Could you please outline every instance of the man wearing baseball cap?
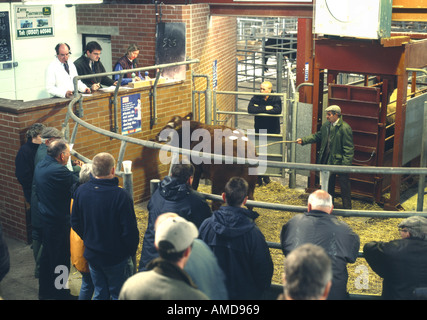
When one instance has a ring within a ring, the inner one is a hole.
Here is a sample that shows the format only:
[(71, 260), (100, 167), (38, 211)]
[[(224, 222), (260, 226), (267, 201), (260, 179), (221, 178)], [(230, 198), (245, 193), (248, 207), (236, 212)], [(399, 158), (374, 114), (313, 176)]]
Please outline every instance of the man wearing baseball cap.
[[(325, 109), (327, 121), (322, 125), (319, 131), (306, 137), (297, 139), (297, 143), (301, 145), (316, 143), (321, 143), (317, 160), (317, 164), (338, 165), (351, 166), (354, 154), (354, 147), (352, 129), (347, 123), (343, 121), (341, 114), (341, 108), (337, 105), (331, 105)], [(344, 209), (352, 209), (351, 198), (351, 187), (348, 173), (339, 173), (338, 175), (340, 184), (342, 201)], [(331, 172), (328, 184), (328, 193), (335, 199), (335, 186), (336, 174)]]
[(155, 245), (160, 257), (153, 260), (147, 265), (147, 271), (139, 272), (127, 280), (122, 287), (119, 297), (120, 300), (208, 300), (207, 296), (199, 290), (198, 290), (189, 276), (183, 269), (191, 253), (192, 242), (198, 237), (198, 230), (194, 224), (179, 216), (175, 217), (166, 217), (164, 220), (161, 214), (156, 222)]

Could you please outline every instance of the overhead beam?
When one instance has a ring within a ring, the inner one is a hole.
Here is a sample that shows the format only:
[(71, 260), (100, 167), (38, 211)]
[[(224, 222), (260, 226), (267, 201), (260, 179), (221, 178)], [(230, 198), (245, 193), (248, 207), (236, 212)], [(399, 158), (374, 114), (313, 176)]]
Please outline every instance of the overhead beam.
[(275, 17), (285, 17), (308, 18), (312, 18), (313, 14), (313, 8), (312, 4), (300, 4), (296, 5), (282, 4), (252, 4), (242, 3), (210, 3), (210, 11), (212, 15), (237, 16), (253, 16), (258, 17), (262, 16)]
[[(313, 2), (279, 2), (245, 1), (223, 0), (218, 0), (214, 2), (207, 0), (193, 0), (192, 3), (209, 3), (212, 15), (237, 16), (255, 16), (284, 17), (313, 18)], [(392, 21), (427, 21), (427, 0), (394, 0), (392, 8)], [(169, 0), (164, 0), (165, 4)]]

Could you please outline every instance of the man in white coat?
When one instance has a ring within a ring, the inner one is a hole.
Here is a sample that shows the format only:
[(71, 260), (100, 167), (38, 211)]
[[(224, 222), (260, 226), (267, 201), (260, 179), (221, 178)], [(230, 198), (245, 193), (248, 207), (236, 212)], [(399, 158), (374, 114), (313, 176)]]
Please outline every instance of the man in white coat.
[[(68, 61), (71, 53), (69, 45), (65, 43), (60, 43), (55, 46), (56, 54), (56, 58), (49, 64), (46, 74), (46, 89), (49, 94), (56, 97), (71, 98), (74, 93), (74, 89), (73, 78), (78, 75), (76, 68), (72, 61)], [(80, 79), (78, 82), (78, 92), (90, 93), (91, 91)]]

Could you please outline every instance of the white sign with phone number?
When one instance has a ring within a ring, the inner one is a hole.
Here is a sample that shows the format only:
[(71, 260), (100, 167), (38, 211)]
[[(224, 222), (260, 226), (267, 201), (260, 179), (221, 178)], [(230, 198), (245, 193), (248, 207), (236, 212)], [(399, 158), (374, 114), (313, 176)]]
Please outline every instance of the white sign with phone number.
[(16, 32), (17, 39), (32, 37), (54, 36), (53, 21), (52, 6), (41, 6), (16, 6), (16, 26), (17, 34)]

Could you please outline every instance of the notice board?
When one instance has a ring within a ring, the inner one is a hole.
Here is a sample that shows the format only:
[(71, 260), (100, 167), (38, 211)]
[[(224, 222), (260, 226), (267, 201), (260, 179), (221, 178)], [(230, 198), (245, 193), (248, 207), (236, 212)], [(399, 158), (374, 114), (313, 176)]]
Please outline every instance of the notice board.
[(0, 62), (11, 61), (12, 59), (11, 41), (10, 34), (9, 16), (9, 12), (7, 11), (1, 11), (0, 14)]
[[(171, 23), (159, 22), (156, 27), (156, 64), (167, 64), (185, 61), (186, 57), (186, 30), (185, 23), (178, 22), (176, 23)], [(186, 65), (182, 65), (180, 66), (174, 66), (163, 69), (161, 75), (166, 78), (180, 80), (185, 80)]]

